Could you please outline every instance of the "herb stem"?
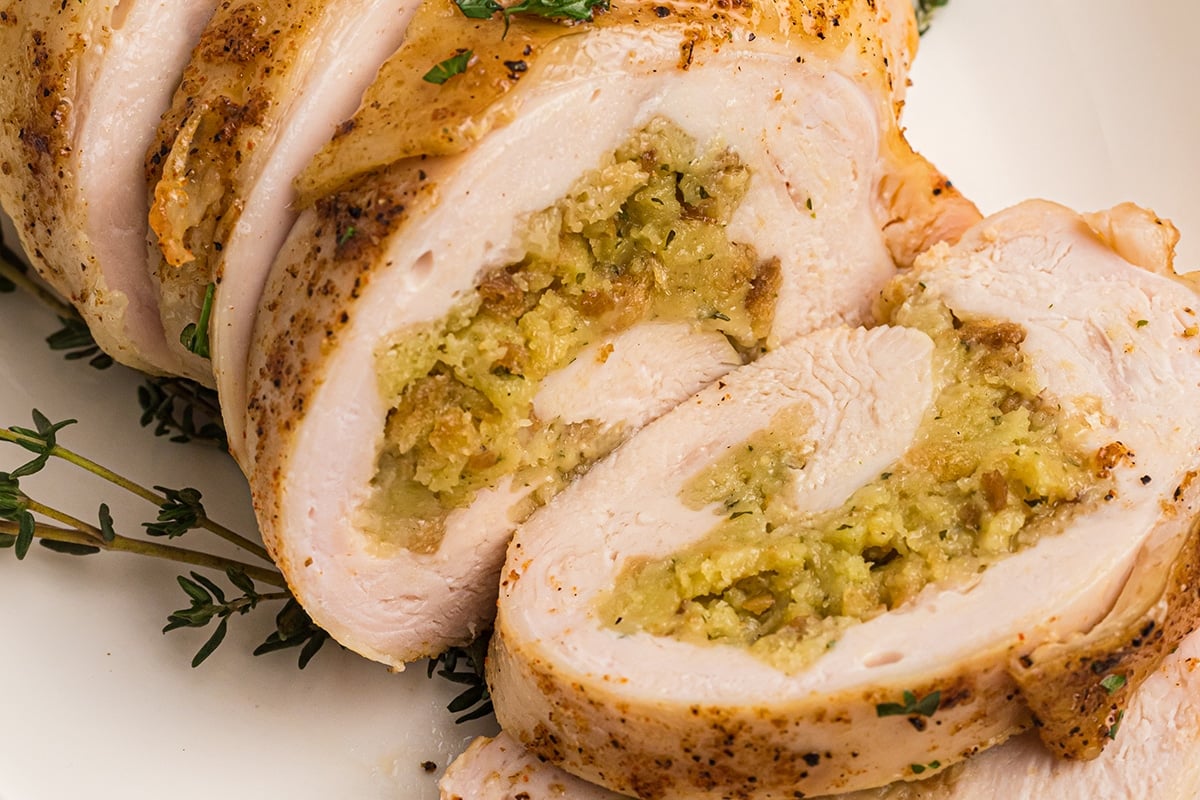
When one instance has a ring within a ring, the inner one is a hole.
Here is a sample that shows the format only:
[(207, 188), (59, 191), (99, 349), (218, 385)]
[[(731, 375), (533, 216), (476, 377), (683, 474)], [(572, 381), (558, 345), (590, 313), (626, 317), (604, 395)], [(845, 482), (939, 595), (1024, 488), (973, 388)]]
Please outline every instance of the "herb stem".
[[(126, 537), (118, 534), (110, 541), (105, 542), (97, 529), (95, 535), (78, 530), (74, 530), (40, 523), (34, 525), (34, 535), (39, 538), (66, 543), (96, 547), (103, 550), (132, 553), (225, 572), (231, 568), (240, 570), (253, 580), (283, 589), (288, 588), (285, 579), (276, 571), (226, 558), (175, 546)], [(14, 536), (18, 534), (18, 524), (0, 519), (0, 534)], [(291, 597), (287, 591), (262, 595), (262, 599), (287, 599)], [(31, 502), (30, 510), (45, 513)]]
[(94, 526), (57, 509), (45, 505), (25, 495), (28, 510), (32, 513), (39, 514), (71, 528), (86, 537), (90, 537), (99, 543), (105, 539), (102, 531)]
[(17, 267), (7, 247), (0, 250), (0, 276), (6, 279), (24, 291), (33, 296), (59, 317), (70, 318), (77, 318), (78, 314), (75, 309), (58, 297), (55, 293), (32, 278), (24, 271)]
[[(161, 505), (168, 500), (164, 495), (140, 485), (81, 455), (59, 445), (55, 445), (49, 452), (51, 456), (64, 460), (97, 476), (156, 506)], [(231, 543), (269, 563), (273, 563), (269, 554), (263, 546), (213, 521), (205, 515), (200, 515), (197, 520), (198, 526)], [(27, 444), (39, 444), (37, 439), (6, 429), (0, 429), (0, 440), (20, 445)], [(74, 525), (77, 523), (59, 519), (66, 524)]]

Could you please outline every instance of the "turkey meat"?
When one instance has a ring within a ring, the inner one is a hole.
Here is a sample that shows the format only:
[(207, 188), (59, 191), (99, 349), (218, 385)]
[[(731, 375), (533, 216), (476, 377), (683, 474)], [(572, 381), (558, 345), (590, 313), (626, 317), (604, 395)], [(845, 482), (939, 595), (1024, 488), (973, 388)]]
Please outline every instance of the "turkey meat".
[(178, 374), (185, 366), (167, 340), (159, 318), (156, 291), (146, 270), (147, 205), (141, 163), (203, 28), (218, 2), (212, 1), (129, 0), (70, 3), (46, 0), (9, 0), (0, 4), (0, 203), (15, 222), (25, 253), (40, 275), (79, 310), (98, 343), (119, 361), (149, 372)]
[(487, 672), (502, 727), (538, 755), (613, 791), (645, 798), (774, 798), (856, 790), (930, 776), (1033, 725), (1054, 754), (1091, 759), (1116, 735), (1130, 695), (1195, 624), (1199, 427), (1192, 412), (1200, 389), (1196, 286), (1170, 269), (1175, 230), (1150, 213), (1129, 205), (1085, 217), (1050, 203), (1031, 201), (982, 221), (953, 246), (937, 245), (882, 293), (875, 328), (818, 330), (731, 374), (649, 426), (526, 521), (510, 544)]
[[(1200, 671), (1200, 634), (1192, 633), (1167, 657), (1131, 700), (1113, 741), (1097, 759), (1089, 761), (1062, 760), (1047, 752), (1034, 732), (1026, 733), (922, 781), (893, 783), (881, 788), (839, 795), (839, 800), (972, 800), (984, 798), (1091, 800), (1139, 797), (1166, 800), (1191, 800), (1200, 790)], [(587, 782), (529, 753), (514, 738), (503, 732), (493, 738), (478, 738), (449, 766), (439, 783), (441, 800), (620, 800), (623, 796)]]
[[(503, 547), (516, 524), (635, 430), (722, 374), (810, 329), (868, 319), (872, 296), (915, 253), (958, 234), (978, 215), (904, 140), (895, 117), (915, 36), (911, 7), (905, 2), (787, 2), (713, 9), (689, 4), (624, 5), (574, 26), (531, 20), (467, 20), (452, 3), (430, 0), (418, 10), (401, 49), (379, 77), (414, 93), (391, 100), (402, 112), (385, 125), (374, 113), (384, 101), (376, 90), (300, 180), (305, 209), (272, 270), (250, 355), (246, 465), (264, 538), (298, 598), (317, 622), (348, 648), (395, 666), (476, 637), (491, 620)], [(458, 48), (462, 72), (434, 85), (422, 77)]]
[[(152, 243), (148, 267), (169, 346), (190, 377), (218, 387), (228, 440), (235, 457), (241, 457), (245, 403), (245, 375), (252, 330), (267, 272), (296, 216), (294, 179), (340, 124), (354, 113), (380, 65), (397, 49), (417, 0), (296, 0), (284, 3), (249, 0), (223, 0), (205, 29), (145, 158)], [(182, 341), (187, 326), (199, 326), (203, 344)]]

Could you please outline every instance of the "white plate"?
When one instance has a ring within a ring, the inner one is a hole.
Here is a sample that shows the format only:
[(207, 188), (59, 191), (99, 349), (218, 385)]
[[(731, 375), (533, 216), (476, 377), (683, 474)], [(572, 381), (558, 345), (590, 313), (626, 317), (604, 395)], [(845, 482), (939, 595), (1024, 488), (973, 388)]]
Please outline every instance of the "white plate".
[[(72, 559), (35, 547), (23, 564), (0, 552), (0, 800), (90, 798), (435, 798), (435, 777), (420, 767), (427, 760), (442, 768), (483, 725), (455, 726), (444, 707), (456, 689), (440, 680), (428, 681), (419, 665), (397, 676), (328, 644), (303, 673), (295, 669), (293, 651), (253, 658), (248, 653), (270, 631), (270, 612), (235, 618), (226, 641), (199, 670), (187, 665), (206, 635), (188, 630), (159, 636), (167, 612), (187, 604), (174, 581), (178, 566), (114, 554)], [(911, 140), (988, 213), (1030, 195), (1051, 198), (1082, 209), (1097, 209), (1128, 199), (1153, 207), (1183, 231), (1179, 267), (1200, 267), (1200, 83), (1192, 32), (1200, 28), (1200, 5), (1187, 0), (1005, 0), (951, 0), (922, 42), (906, 116)], [(55, 419), (73, 417), (82, 423), (61, 433), (61, 441), (142, 482), (201, 488), (212, 516), (240, 530), (254, 529), (243, 480), (227, 459), (208, 448), (173, 445), (138, 427), (137, 376), (117, 369), (101, 373), (48, 352), (41, 340), (58, 326), (19, 294), (0, 296), (0, 425), (26, 425), (33, 406)], [(91, 519), (100, 500), (110, 501), (119, 528), (136, 529), (152, 510), (138, 502), (112, 502), (118, 492), (58, 467), (43, 480), (27, 482), (30, 489)], [(0, 470), (15, 467), (21, 455), (7, 446), (0, 448)]]

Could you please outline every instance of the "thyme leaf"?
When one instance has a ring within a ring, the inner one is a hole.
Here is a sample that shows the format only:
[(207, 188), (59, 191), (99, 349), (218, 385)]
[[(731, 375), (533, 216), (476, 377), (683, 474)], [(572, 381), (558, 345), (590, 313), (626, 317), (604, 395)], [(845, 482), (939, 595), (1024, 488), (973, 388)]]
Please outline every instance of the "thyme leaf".
[(1121, 725), (1125, 712), (1123, 708), (1116, 713), (1114, 722), (1109, 728), (1106, 733), (1107, 738), (1114, 740), (1116, 737)]
[(198, 321), (185, 326), (180, 335), (180, 342), (189, 351), (203, 358), (210, 358), (209, 325), (215, 293), (215, 283), (209, 282), (206, 287), (200, 315)]
[(191, 488), (176, 490), (160, 486), (153, 487), (165, 496), (164, 502), (160, 504), (158, 515), (155, 522), (142, 524), (148, 535), (170, 538), (178, 537), (200, 525), (200, 519), (206, 516), (201, 500), (202, 495), (198, 490)]
[(51, 350), (63, 352), (65, 360), (79, 360), (88, 359), (89, 365), (97, 369), (108, 369), (115, 361), (97, 345), (89, 328), (78, 316), (60, 317), (61, 328), (45, 339)]
[(486, 631), (470, 644), (462, 647), (452, 647), (429, 661), (427, 673), (430, 678), (436, 675), (454, 683), (467, 687), (448, 703), (447, 709), (452, 713), (466, 712), (454, 720), (457, 724), (481, 718), (493, 713), (493, 706), (484, 674), (484, 663), (490, 631)]
[(298, 667), (303, 670), (315, 654), (329, 638), (328, 634), (313, 622), (309, 616), (294, 598), (287, 601), (276, 617), (276, 629), (252, 652), (255, 656), (290, 648), (299, 647)]
[(1126, 683), (1126, 679), (1124, 675), (1114, 673), (1107, 676), (1100, 682), (1100, 686), (1110, 695), (1122, 688)]

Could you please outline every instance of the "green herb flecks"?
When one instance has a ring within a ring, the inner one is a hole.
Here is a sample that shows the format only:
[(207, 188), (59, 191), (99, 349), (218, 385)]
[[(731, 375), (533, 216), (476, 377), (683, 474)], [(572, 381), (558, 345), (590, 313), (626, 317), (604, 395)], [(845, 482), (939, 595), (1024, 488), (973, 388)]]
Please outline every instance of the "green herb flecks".
[(609, 0), (525, 0), (505, 7), (495, 0), (455, 0), (456, 4), (465, 16), (474, 19), (489, 19), (499, 12), (504, 20), (506, 34), (513, 15), (525, 15), (551, 19), (563, 19), (584, 22), (593, 21), (596, 11), (607, 11), (609, 7)]
[(921, 774), (928, 770), (938, 770), (941, 766), (940, 761), (935, 760), (925, 764), (910, 764), (910, 770), (915, 774)]
[(1117, 713), (1113, 722), (1106, 733), (1107, 737), (1110, 739), (1115, 739), (1119, 730), (1125, 713), (1125, 709), (1120, 709)]
[[(456, 54), (440, 62), (423, 75), (423, 81), (439, 85), (443, 84), (451, 78), (465, 72), (473, 55), (473, 50), (459, 50)], [(354, 228), (349, 228), (338, 241), (339, 246), (343, 244), (354, 234)]]
[(1110, 674), (1100, 681), (1100, 686), (1110, 695), (1121, 689), (1126, 683), (1126, 679), (1124, 675), (1116, 674)]
[(907, 716), (913, 715), (931, 717), (936, 713), (940, 704), (940, 690), (935, 690), (919, 700), (913, 692), (905, 690), (902, 695), (904, 703), (882, 703), (876, 705), (877, 716), (882, 717), (902, 715)]
[(203, 358), (210, 358), (209, 324), (215, 292), (215, 283), (210, 282), (206, 287), (200, 315), (198, 321), (185, 326), (180, 335), (180, 342), (189, 351)]

